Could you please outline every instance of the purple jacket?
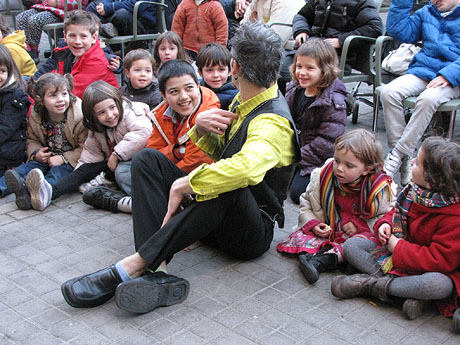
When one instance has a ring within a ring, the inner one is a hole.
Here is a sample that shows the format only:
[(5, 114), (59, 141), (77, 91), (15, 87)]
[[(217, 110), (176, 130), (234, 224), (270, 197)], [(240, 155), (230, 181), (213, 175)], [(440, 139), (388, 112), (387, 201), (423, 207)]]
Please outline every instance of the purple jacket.
[(345, 100), (347, 93), (345, 86), (341, 80), (336, 79), (331, 85), (324, 90), (302, 114), (294, 114), (297, 90), (303, 90), (299, 87), (296, 87), (292, 81), (287, 85), (286, 100), (297, 125), (301, 116), (310, 116), (317, 111), (321, 113), (321, 119), (318, 128), (308, 128), (307, 121), (302, 121), (302, 126), (298, 127), (301, 150), (301, 160), (298, 164), (297, 168), (303, 176), (311, 173), (313, 169), (323, 166), (326, 160), (334, 155), (334, 143), (336, 138), (344, 134), (347, 117), (346, 104)]

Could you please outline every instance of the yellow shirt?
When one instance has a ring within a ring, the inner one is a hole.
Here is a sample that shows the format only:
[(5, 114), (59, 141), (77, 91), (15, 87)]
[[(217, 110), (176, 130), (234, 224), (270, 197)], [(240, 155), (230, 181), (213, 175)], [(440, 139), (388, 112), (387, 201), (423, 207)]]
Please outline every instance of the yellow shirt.
[[(248, 127), (246, 142), (238, 153), (229, 158), (219, 160), (212, 164), (204, 164), (194, 170), (188, 175), (190, 186), (197, 195), (195, 200), (199, 201), (208, 200), (216, 197), (220, 194), (260, 183), (263, 179), (266, 172), (275, 167), (281, 167), (291, 165), (295, 160), (294, 133), (288, 120), (280, 115), (272, 114), (261, 114), (252, 120)], [(229, 139), (234, 135), (248, 114), (256, 107), (264, 101), (277, 97), (278, 89), (276, 84), (266, 90), (236, 107), (235, 112), (239, 117), (232, 122), (229, 135)], [(225, 147), (225, 135), (219, 135), (208, 133), (200, 138), (194, 126), (188, 133), (190, 137), (200, 149), (210, 155), (213, 159), (217, 160)], [(238, 94), (234, 101), (241, 102), (240, 94)]]

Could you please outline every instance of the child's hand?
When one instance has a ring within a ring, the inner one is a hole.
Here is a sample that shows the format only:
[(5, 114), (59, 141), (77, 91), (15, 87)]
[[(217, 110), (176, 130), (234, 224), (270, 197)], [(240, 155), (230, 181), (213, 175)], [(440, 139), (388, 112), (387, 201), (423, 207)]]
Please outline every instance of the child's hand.
[(389, 237), (390, 239), (391, 233), (391, 227), (389, 224), (385, 223), (378, 228), (378, 237), (381, 244), (383, 245), (387, 244)]
[(120, 57), (117, 56), (110, 59), (110, 65), (109, 63), (108, 67), (112, 72), (115, 72), (120, 66)]
[(295, 45), (299, 46), (306, 42), (306, 41), (308, 38), (309, 37), (307, 33), (299, 33), (295, 38)]
[(352, 236), (357, 233), (358, 230), (356, 226), (353, 222), (349, 222), (345, 224), (344, 223), (343, 230), (347, 235), (351, 237)]
[(48, 0), (45, 2), (49, 5), (48, 6), (56, 8), (58, 7), (58, 1), (56, 0)]
[(96, 5), (96, 10), (101, 16), (105, 16), (105, 12), (103, 3), (100, 3)]
[(109, 158), (107, 164), (108, 168), (112, 171), (116, 171), (115, 170), (117, 166), (119, 161), (118, 157), (114, 154), (112, 154)]
[(328, 237), (331, 231), (331, 227), (324, 223), (320, 223), (313, 228), (312, 231), (316, 236), (321, 237)]
[(402, 239), (395, 237), (397, 236), (391, 235), (388, 241), (388, 245), (387, 246), (389, 251), (393, 253), (397, 243)]
[(43, 147), (36, 152), (35, 157), (35, 161), (37, 161), (41, 163), (47, 163), (52, 153), (47, 151), (50, 149), (47, 147)]
[(249, 0), (236, 0), (235, 3), (235, 9), (234, 14), (236, 19), (242, 18), (244, 15), (248, 6), (249, 6), (250, 2)]
[(56, 156), (51, 156), (48, 160), (48, 164), (50, 167), (59, 166), (65, 163), (62, 157), (63, 156), (58, 155), (54, 155)]

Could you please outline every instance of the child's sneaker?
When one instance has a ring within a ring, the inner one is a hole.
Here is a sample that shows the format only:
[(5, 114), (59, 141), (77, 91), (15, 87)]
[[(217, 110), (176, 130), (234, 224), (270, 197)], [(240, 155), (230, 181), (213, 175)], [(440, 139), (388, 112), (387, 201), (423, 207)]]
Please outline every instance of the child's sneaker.
[(400, 169), (400, 181), (402, 186), (406, 186), (411, 180), (412, 176), (412, 160), (410, 156), (404, 156), (399, 171)]
[(117, 184), (113, 181), (106, 178), (104, 172), (101, 172), (100, 174), (90, 181), (82, 184), (79, 187), (79, 192), (83, 194), (90, 189), (96, 187), (106, 187), (110, 189), (114, 189), (117, 188)]
[(116, 27), (111, 23), (101, 24), (101, 36), (102, 36), (109, 39), (114, 37), (118, 36), (118, 31)]
[(119, 200), (117, 204), (118, 210), (124, 213), (132, 213), (132, 197), (130, 196), (125, 196)]
[(37, 169), (32, 169), (28, 174), (26, 178), (26, 185), (30, 193), (31, 201), (31, 205), (33, 209), (41, 211), (45, 209), (51, 203), (52, 191), (52, 187), (45, 179), (43, 174), (41, 170)]
[(403, 309), (402, 307), (403, 312), (409, 320), (413, 320), (421, 316), (423, 311), (424, 305), (424, 301), (416, 299), (406, 299), (404, 303), (403, 304)]
[(392, 152), (394, 151), (392, 149), (387, 155), (384, 161), (384, 170), (388, 176), (389, 176), (394, 180), (396, 174), (397, 174), (402, 163), (400, 156)]
[(19, 209), (24, 210), (28, 210), (32, 207), (31, 204), (31, 200), (30, 195), (26, 188), (23, 177), (22, 179), (17, 172), (13, 170), (8, 170), (5, 174), (5, 183), (9, 191), (16, 195), (16, 204)]
[(98, 186), (90, 189), (83, 194), (82, 200), (87, 204), (96, 208), (116, 213), (120, 211), (118, 208), (118, 202), (127, 195), (124, 192), (110, 189), (106, 187), (102, 186)]

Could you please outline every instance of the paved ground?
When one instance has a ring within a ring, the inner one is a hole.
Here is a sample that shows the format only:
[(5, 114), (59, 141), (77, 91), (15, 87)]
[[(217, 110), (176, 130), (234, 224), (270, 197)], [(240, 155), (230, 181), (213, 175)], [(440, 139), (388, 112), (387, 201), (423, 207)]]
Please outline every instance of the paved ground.
[[(249, 262), (237, 261), (215, 250), (197, 243), (187, 252), (183, 251), (177, 254), (169, 266), (169, 272), (188, 279), (192, 285), (189, 297), (184, 303), (167, 308), (161, 308), (144, 315), (134, 315), (120, 311), (112, 300), (100, 307), (92, 309), (73, 309), (66, 304), (60, 292), (60, 284), (69, 278), (105, 267), (133, 252), (132, 221), (131, 216), (95, 210), (82, 203), (79, 193), (58, 199), (44, 212), (16, 210), (13, 195), (0, 200), (0, 344), (83, 344), (102, 344), (233, 345), (264, 344), (268, 345), (321, 344), (437, 344), (460, 345), (460, 337), (451, 331), (451, 320), (438, 315), (434, 310), (428, 310), (417, 320), (407, 321), (397, 307), (362, 298), (340, 301), (330, 295), (330, 281), (337, 273), (322, 274), (320, 280), (313, 286), (308, 285), (299, 272), (296, 259), (282, 256), (275, 251), (275, 244), (288, 236), (297, 218), (297, 207), (287, 200), (285, 209), (287, 221), (285, 229), (276, 230), (272, 248), (260, 258)], [(370, 107), (362, 106), (358, 126), (349, 124), (348, 129), (359, 127), (370, 128), (371, 120)], [(380, 138), (385, 140), (382, 121), (379, 125)]]

